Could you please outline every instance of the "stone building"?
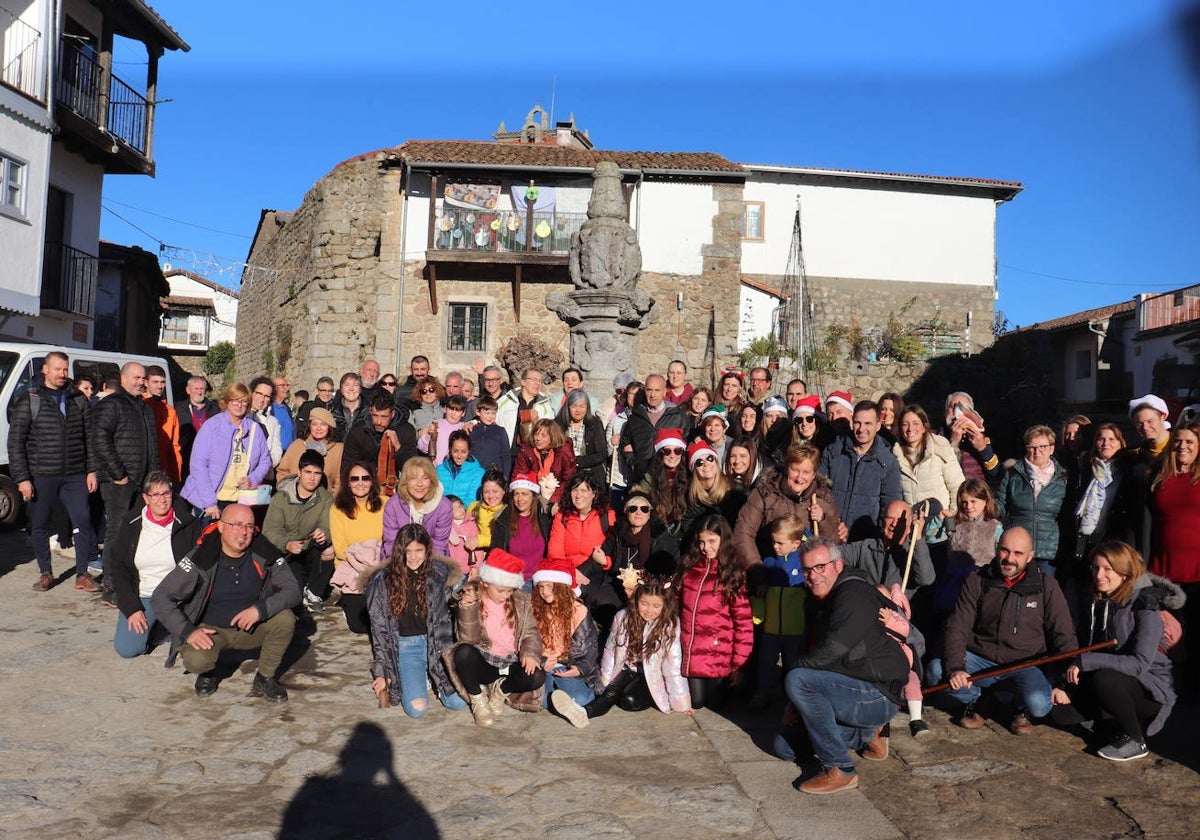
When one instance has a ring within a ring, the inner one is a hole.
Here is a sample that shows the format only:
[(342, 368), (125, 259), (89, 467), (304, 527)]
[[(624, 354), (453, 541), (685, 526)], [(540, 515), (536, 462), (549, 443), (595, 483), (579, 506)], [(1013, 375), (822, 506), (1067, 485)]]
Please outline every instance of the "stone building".
[[(662, 370), (672, 358), (683, 358), (701, 382), (736, 360), (744, 283), (788, 291), (797, 287), (789, 268), (798, 198), (802, 207), (812, 330), (855, 317), (872, 326), (915, 296), (925, 300), (918, 308), (961, 323), (959, 342), (965, 350), (989, 342), (995, 290), (995, 207), (1020, 191), (1019, 183), (744, 165), (714, 153), (601, 151), (572, 119), (552, 126), (541, 107), (532, 109), (520, 131), (499, 130), (492, 141), (417, 140), (343, 161), (311, 188), (295, 212), (262, 211), (242, 284), (236, 367), (242, 378), (264, 370), (285, 370), (293, 381), (310, 386), (317, 376), (355, 369), (368, 356), (401, 373), (412, 355), (428, 355), (435, 370), (469, 369), (476, 356), (491, 357), (514, 334), (531, 334), (567, 350), (568, 327), (544, 305), (547, 294), (572, 290), (567, 267), (571, 236), (584, 221), (595, 165), (610, 160), (620, 168), (628, 222), (637, 233), (643, 259), (639, 288), (657, 301), (639, 343), (639, 372)], [(966, 336), (968, 317), (984, 327)]]

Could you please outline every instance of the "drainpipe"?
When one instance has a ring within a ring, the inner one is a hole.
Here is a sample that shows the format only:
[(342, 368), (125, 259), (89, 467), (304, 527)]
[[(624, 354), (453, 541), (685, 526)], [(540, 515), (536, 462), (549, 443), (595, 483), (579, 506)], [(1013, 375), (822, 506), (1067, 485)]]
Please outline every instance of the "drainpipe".
[(411, 173), (411, 168), (404, 164), (404, 176), (402, 180), (401, 194), (402, 202), (400, 221), (401, 229), (401, 238), (400, 271), (398, 280), (397, 322), (395, 347), (396, 359), (395, 370), (397, 376), (401, 370), (402, 348), (403, 322), (404, 318), (404, 298), (407, 255), (406, 248), (407, 218), (407, 207), (409, 196)]

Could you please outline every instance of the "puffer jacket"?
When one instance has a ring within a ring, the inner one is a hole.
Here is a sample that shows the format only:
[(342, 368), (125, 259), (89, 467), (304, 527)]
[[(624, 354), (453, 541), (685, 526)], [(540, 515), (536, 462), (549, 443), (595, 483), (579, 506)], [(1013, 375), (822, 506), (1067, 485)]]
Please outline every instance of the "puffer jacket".
[(682, 674), (687, 677), (721, 678), (729, 676), (747, 661), (753, 648), (753, 623), (750, 605), (744, 586), (731, 605), (725, 601), (723, 589), (718, 586), (718, 560), (702, 558), (683, 573), (680, 579)]
[[(667, 644), (645, 658), (640, 665), (656, 707), (664, 713), (691, 710), (691, 699), (686, 679), (681, 673), (682, 653), (679, 632)], [(628, 639), (626, 633), (626, 620), (627, 610), (620, 610), (613, 619), (612, 629), (601, 657), (600, 676), (600, 686), (607, 686), (621, 671), (628, 657)], [(655, 624), (646, 624), (642, 638), (647, 638), (654, 629)]]
[(904, 500), (911, 505), (926, 499), (933, 498), (938, 500), (943, 511), (955, 508), (958, 490), (965, 478), (955, 450), (944, 437), (934, 434), (926, 435), (926, 443), (923, 458), (915, 465), (910, 464), (904, 454), (902, 445), (898, 442), (892, 448), (900, 469), (901, 487)]
[[(61, 391), (41, 386), (17, 397), (13, 404), (8, 434), (8, 448), (11, 477), (15, 482), (30, 481), (36, 476), (61, 476), (82, 474), (94, 470), (97, 465), (88, 463), (89, 449), (87, 435), (90, 407), (82, 394), (69, 388)], [(31, 393), (39, 393), (37, 418), (32, 416)], [(58, 409), (57, 395), (66, 396), (66, 416)]]
[[(633, 485), (641, 481), (648, 471), (655, 453), (654, 445), (657, 431), (661, 429), (679, 429), (684, 432), (688, 424), (687, 416), (679, 406), (668, 403), (657, 423), (652, 422), (646, 405), (638, 405), (629, 413), (628, 418), (622, 430), (618, 447), (628, 485)], [(631, 452), (624, 449), (626, 443), (632, 447)]]
[(1066, 470), (1055, 461), (1052, 479), (1035, 497), (1026, 462), (1022, 460), (1005, 471), (996, 494), (997, 509), (1000, 517), (1010, 526), (1021, 526), (1030, 532), (1034, 545), (1034, 555), (1038, 560), (1054, 561), (1060, 556), (1061, 540), (1060, 518), (1068, 487)]
[(601, 689), (599, 677), (599, 661), (598, 630), (595, 622), (589, 613), (577, 626), (572, 636), (568, 664), (579, 669), (579, 676), (589, 688), (598, 693)]
[[(575, 454), (571, 443), (568, 441), (550, 453), (552, 460), (549, 471), (558, 479), (559, 484), (550, 498), (551, 504), (558, 504), (561, 500), (567, 484), (576, 472)], [(519, 447), (515, 460), (513, 470), (513, 476), (532, 473), (540, 478), (546, 463), (541, 454), (532, 445), (526, 444)]]
[(812, 529), (808, 511), (814, 493), (824, 516), (818, 527), (821, 535), (835, 537), (840, 523), (838, 507), (828, 483), (823, 477), (817, 476), (807, 490), (799, 497), (793, 495), (787, 485), (786, 471), (765, 473), (752, 487), (738, 514), (733, 536), (735, 554), (743, 566), (749, 567), (761, 563), (761, 558), (774, 554), (769, 525), (776, 519), (790, 514), (799, 517), (805, 529)]
[(301, 500), (297, 488), (299, 476), (292, 476), (281, 482), (272, 498), (265, 517), (262, 533), (273, 544), (283, 552), (288, 541), (298, 540), (304, 542), (306, 550), (311, 544), (311, 534), (316, 529), (322, 530), (329, 542), (330, 528), (329, 521), (333, 498), (329, 491), (319, 485), (308, 498)]
[(483, 468), (474, 457), (469, 457), (460, 467), (456, 467), (448, 457), (437, 468), (437, 474), (442, 485), (444, 495), (452, 495), (458, 497), (466, 507), (476, 500), (485, 472)]
[(263, 482), (272, 466), (267, 432), (248, 414), (235, 426), (228, 413), (224, 412), (205, 422), (198, 433), (192, 449), (189, 476), (179, 493), (196, 507), (203, 509), (215, 505), (232, 457), (234, 433), (240, 428), (248, 449), (249, 469), (248, 476), (251, 486), (257, 486)]
[(1147, 729), (1146, 735), (1153, 735), (1160, 730), (1168, 718), (1176, 700), (1172, 676), (1172, 662), (1161, 648), (1163, 637), (1162, 609), (1177, 610), (1184, 606), (1187, 597), (1179, 586), (1166, 578), (1145, 574), (1134, 583), (1134, 589), (1127, 604), (1118, 605), (1106, 600), (1093, 602), (1090, 609), (1088, 633), (1080, 641), (1084, 646), (1112, 639), (1117, 641), (1116, 651), (1097, 651), (1081, 654), (1078, 662), (1081, 672), (1109, 669), (1134, 677), (1161, 707)]
[(903, 498), (900, 480), (900, 467), (890, 448), (881, 437), (876, 437), (868, 451), (860, 456), (856, 453), (854, 438), (844, 434), (827, 447), (822, 454), (819, 472), (829, 478), (840, 515), (849, 529), (850, 539), (857, 539), (875, 534), (877, 521), (890, 503)]
[(968, 650), (1000, 665), (1045, 654), (1071, 651), (1075, 646), (1075, 632), (1067, 603), (1056, 580), (1045, 575), (1032, 560), (1027, 566), (1023, 577), (1009, 588), (1005, 583), (996, 560), (978, 569), (966, 579), (945, 628), (944, 654), (946, 673), (964, 669)]
[[(449, 605), (452, 594), (462, 577), (456, 565), (447, 558), (435, 554), (431, 559), (426, 589), (427, 660), (429, 673), (439, 694), (447, 696), (456, 692), (446, 668), (442, 655), (454, 646), (453, 622)], [(373, 678), (384, 677), (391, 692), (399, 690), (400, 682), (398, 667), (398, 634), (395, 616), (391, 612), (388, 599), (387, 570), (388, 562), (384, 562), (371, 575), (366, 586), (366, 601), (370, 625), (370, 635), (373, 657), (371, 672)]]
[[(890, 589), (892, 585), (901, 583), (908, 554), (908, 540), (889, 548), (880, 537), (874, 537), (848, 543), (841, 547), (845, 565), (862, 570), (868, 581), (875, 585), (884, 585)], [(936, 576), (928, 546), (924, 539), (918, 538), (913, 548), (913, 557), (909, 580), (909, 590), (934, 583)]]
[(99, 479), (103, 481), (116, 481), (127, 478), (138, 486), (147, 474), (159, 467), (156, 423), (152, 408), (141, 398), (120, 389), (101, 401), (91, 412), (89, 418), (89, 439), (91, 454)]

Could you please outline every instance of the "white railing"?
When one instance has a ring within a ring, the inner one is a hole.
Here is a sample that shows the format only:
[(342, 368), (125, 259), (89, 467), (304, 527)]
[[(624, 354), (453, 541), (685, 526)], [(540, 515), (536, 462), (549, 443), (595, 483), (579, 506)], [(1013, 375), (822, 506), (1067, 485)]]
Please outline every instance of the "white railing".
[(3, 39), (0, 48), (0, 81), (40, 102), (46, 102), (46, 83), (44, 47), (41, 33), (35, 28), (15, 17), (7, 10), (0, 8), (0, 25), (3, 29)]

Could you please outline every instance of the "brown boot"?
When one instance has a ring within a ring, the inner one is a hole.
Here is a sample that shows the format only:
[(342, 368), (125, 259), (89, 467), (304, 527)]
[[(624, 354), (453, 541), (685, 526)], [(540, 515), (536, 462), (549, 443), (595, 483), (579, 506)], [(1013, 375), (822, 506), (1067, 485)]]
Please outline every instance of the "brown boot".
[(846, 774), (838, 768), (832, 767), (824, 770), (819, 774), (801, 784), (799, 789), (803, 792), (818, 795), (831, 794), (846, 790), (851, 790), (858, 787), (858, 777), (856, 773)]
[(862, 749), (861, 754), (864, 759), (875, 761), (882, 761), (887, 759), (889, 754), (889, 730), (887, 725), (876, 730), (873, 740)]
[(974, 730), (983, 728), (992, 711), (992, 704), (989, 697), (985, 694), (977, 700), (966, 707), (957, 722), (963, 729)]
[(491, 727), (494, 723), (494, 718), (485, 691), (475, 695), (468, 695), (467, 698), (475, 721), (478, 726), (485, 727)]
[(74, 588), (85, 592), (92, 593), (101, 591), (101, 586), (92, 579), (86, 575), (78, 575), (75, 580)]
[(491, 712), (494, 717), (501, 716), (504, 712), (506, 696), (501, 687), (503, 678), (485, 687), (484, 692)]
[(1018, 710), (1014, 715), (1009, 725), (1009, 730), (1015, 735), (1022, 736), (1031, 734), (1033, 729), (1033, 724), (1026, 712)]

